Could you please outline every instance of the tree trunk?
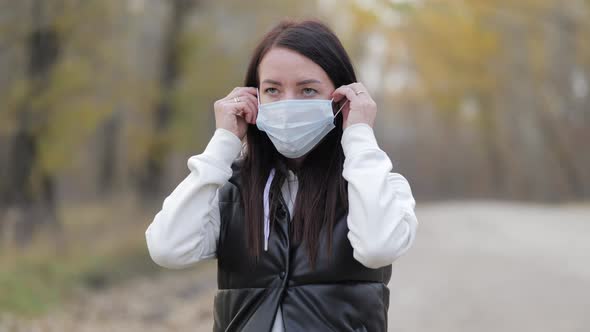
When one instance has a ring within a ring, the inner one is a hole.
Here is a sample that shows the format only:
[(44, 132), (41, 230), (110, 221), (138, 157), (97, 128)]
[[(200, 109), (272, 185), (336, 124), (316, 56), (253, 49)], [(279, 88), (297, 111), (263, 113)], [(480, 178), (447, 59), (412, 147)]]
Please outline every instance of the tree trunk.
[(52, 66), (56, 63), (59, 57), (60, 49), (58, 35), (53, 26), (40, 26), (38, 22), (42, 22), (42, 1), (38, 0), (33, 3), (33, 28), (28, 41), (28, 77), (32, 86), (30, 94), (21, 107), (18, 114), (17, 129), (11, 140), (10, 156), (8, 168), (9, 180), (7, 188), (7, 202), (17, 209), (19, 218), (16, 222), (15, 229), (15, 240), (18, 247), (25, 247), (30, 243), (35, 232), (42, 223), (51, 227), (56, 236), (58, 249), (63, 248), (61, 226), (57, 217), (57, 211), (55, 195), (55, 185), (53, 176), (43, 171), (39, 164), (39, 144), (44, 125), (36, 126), (34, 122), (34, 115), (45, 114), (42, 110), (33, 110), (33, 101), (42, 94), (47, 85)]
[(171, 148), (168, 138), (168, 131), (170, 126), (173, 113), (173, 104), (171, 98), (174, 91), (174, 84), (179, 79), (180, 57), (180, 40), (183, 26), (191, 10), (195, 4), (195, 0), (174, 0), (172, 3), (172, 12), (163, 46), (162, 69), (159, 81), (161, 97), (155, 108), (153, 137), (149, 147), (143, 170), (140, 175), (139, 184), (140, 195), (144, 202), (148, 202), (159, 199), (159, 195), (163, 192), (166, 158)]

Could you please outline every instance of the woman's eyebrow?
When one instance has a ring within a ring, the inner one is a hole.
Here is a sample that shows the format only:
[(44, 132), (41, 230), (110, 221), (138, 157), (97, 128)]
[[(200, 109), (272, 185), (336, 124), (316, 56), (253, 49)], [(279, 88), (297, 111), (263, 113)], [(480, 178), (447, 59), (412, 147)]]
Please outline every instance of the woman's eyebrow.
[[(318, 80), (314, 79), (305, 79), (307, 80), (300, 81), (295, 84), (298, 86), (313, 83), (322, 83)], [(280, 86), (283, 85), (279, 82), (271, 79), (266, 79), (261, 82)]]
[(296, 84), (297, 86), (313, 83), (322, 83), (318, 80), (314, 79), (309, 79), (301, 81)]
[(277, 85), (281, 86), (282, 84), (280, 82), (269, 79), (264, 79), (262, 83), (267, 83), (275, 85)]

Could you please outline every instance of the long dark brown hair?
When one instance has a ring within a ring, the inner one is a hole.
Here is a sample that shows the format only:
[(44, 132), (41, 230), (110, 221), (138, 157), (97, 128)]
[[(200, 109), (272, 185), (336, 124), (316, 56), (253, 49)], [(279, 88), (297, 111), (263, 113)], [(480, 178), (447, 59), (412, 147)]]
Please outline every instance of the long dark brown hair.
[[(327, 235), (327, 251), (332, 252), (332, 229), (338, 211), (348, 212), (347, 184), (342, 175), (344, 155), (340, 141), (342, 136), (342, 112), (335, 119), (335, 128), (307, 155), (300, 168), (291, 170), (298, 176), (299, 185), (289, 229), (294, 245), (305, 243), (312, 268), (315, 267), (320, 238), (320, 231), (324, 228)], [(355, 72), (348, 55), (337, 37), (327, 26), (320, 22), (307, 20), (299, 22), (286, 20), (278, 24), (265, 35), (254, 51), (245, 78), (245, 87), (259, 87), (258, 67), (265, 54), (274, 47), (287, 48), (308, 58), (317, 64), (325, 71), (335, 87), (356, 82)], [(258, 260), (262, 246), (263, 232), (263, 191), (271, 169), (275, 168), (275, 177), (271, 185), (269, 197), (272, 230), (274, 217), (279, 205), (282, 184), (288, 173), (287, 159), (278, 152), (266, 134), (253, 125), (249, 125), (247, 132), (247, 148), (241, 173), (242, 195), (245, 210), (246, 232), (247, 241), (250, 253)]]

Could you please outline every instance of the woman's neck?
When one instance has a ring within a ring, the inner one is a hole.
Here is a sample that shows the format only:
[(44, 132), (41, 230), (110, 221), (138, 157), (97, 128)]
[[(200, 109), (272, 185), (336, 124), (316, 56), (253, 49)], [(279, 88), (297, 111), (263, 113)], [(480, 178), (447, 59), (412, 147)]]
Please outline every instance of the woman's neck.
[(306, 156), (304, 154), (304, 156), (297, 158), (287, 158), (287, 164), (288, 168), (294, 171), (298, 170), (300, 168), (304, 161)]

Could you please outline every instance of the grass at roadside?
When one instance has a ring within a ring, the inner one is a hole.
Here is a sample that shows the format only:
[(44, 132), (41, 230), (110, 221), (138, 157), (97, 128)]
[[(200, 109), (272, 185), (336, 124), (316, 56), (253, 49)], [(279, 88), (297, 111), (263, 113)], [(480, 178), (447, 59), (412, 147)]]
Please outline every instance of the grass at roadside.
[(119, 281), (143, 274), (156, 273), (162, 270), (150, 260), (145, 243), (144, 232), (152, 217), (140, 214), (131, 202), (123, 200), (115, 202), (97, 202), (63, 207), (61, 213), (63, 224), (63, 250), (56, 250), (56, 241), (46, 232), (42, 232), (36, 236), (32, 245), (24, 250), (18, 250), (14, 247), (4, 248), (0, 253), (0, 312), (6, 312), (22, 316), (33, 316), (38, 315), (59, 304), (81, 287), (101, 289)]

